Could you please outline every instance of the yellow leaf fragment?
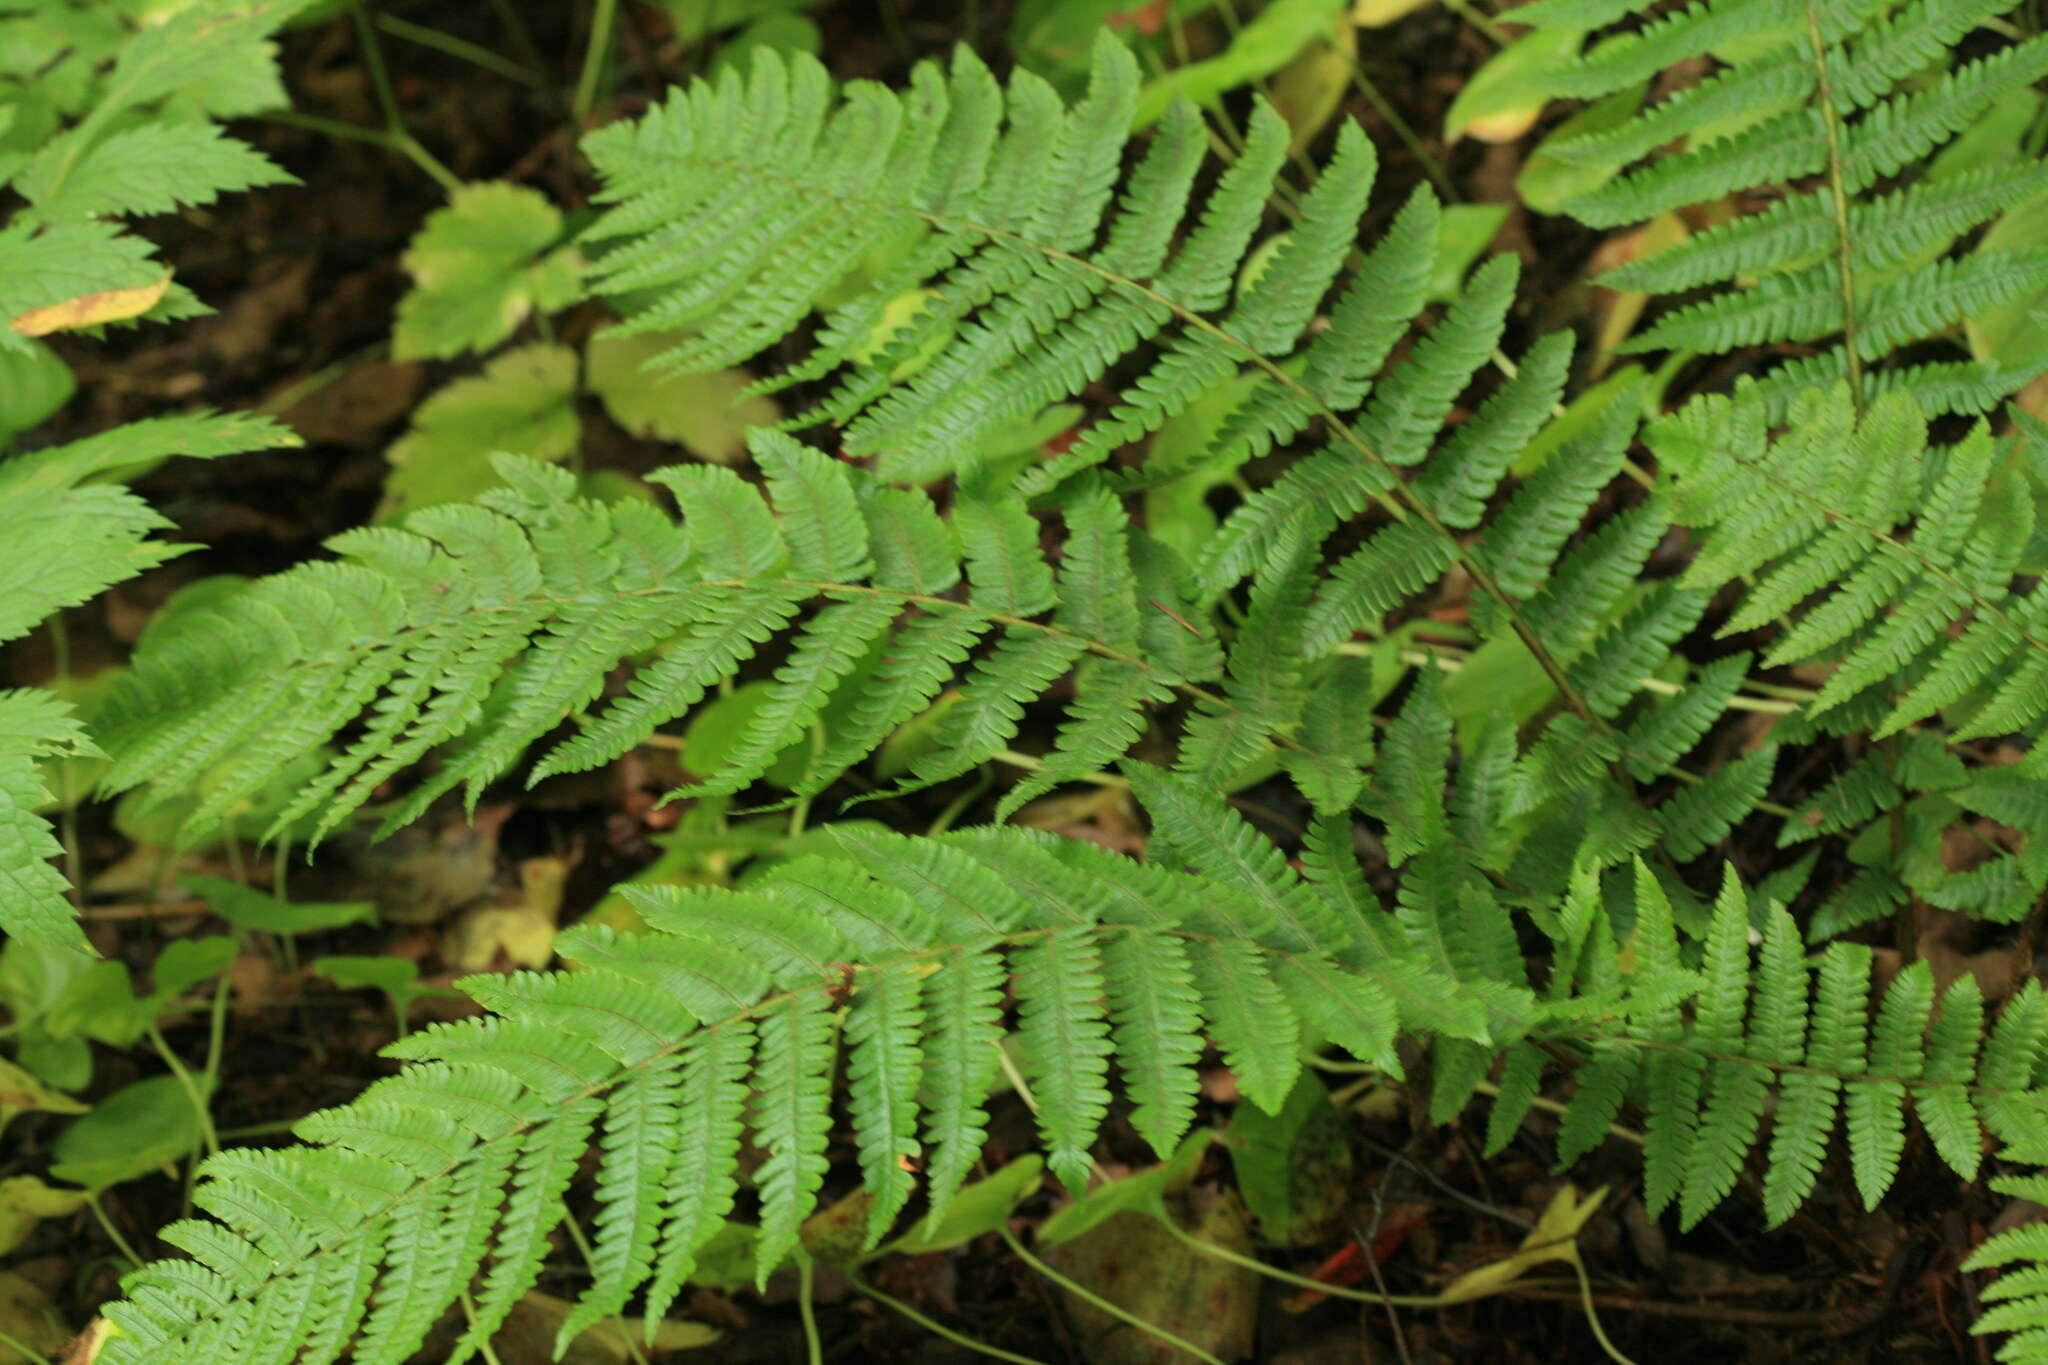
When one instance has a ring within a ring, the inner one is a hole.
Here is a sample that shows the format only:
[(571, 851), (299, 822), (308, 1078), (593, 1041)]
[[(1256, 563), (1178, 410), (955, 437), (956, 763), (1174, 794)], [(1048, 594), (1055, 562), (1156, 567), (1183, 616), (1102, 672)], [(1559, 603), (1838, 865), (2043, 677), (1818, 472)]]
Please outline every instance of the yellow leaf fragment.
[(1427, 6), (1433, 0), (1356, 0), (1351, 13), (1353, 23), (1360, 27), (1371, 28), (1385, 27)]
[(122, 289), (97, 291), (58, 303), (30, 310), (15, 317), (11, 323), (12, 330), (24, 336), (38, 337), (59, 331), (72, 330), (126, 320), (146, 313), (162, 299), (171, 281), (171, 272), (167, 271), (153, 284)]

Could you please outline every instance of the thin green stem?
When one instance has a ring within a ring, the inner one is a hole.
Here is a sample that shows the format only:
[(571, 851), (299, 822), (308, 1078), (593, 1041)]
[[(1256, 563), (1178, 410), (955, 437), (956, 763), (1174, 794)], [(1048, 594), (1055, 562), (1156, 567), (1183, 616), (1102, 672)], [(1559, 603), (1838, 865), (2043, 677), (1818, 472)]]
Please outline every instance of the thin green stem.
[(1590, 1278), (1583, 1264), (1576, 1255), (1568, 1260), (1578, 1278), (1585, 1315), (1596, 1340), (1608, 1357), (1619, 1365), (1636, 1365), (1633, 1361), (1612, 1342), (1605, 1333), (1594, 1302)]
[(1345, 54), (1349, 63), (1352, 83), (1396, 136), (1409, 150), (1446, 203), (1455, 204), (1463, 200), (1450, 179), (1444, 166), (1428, 148), (1416, 131), (1367, 75), (1355, 52), (1346, 50)]
[[(460, 1296), (460, 1302), (466, 1322), (474, 1329), (476, 1322), (476, 1312), (474, 1303), (468, 1291), (464, 1290)], [(487, 1365), (502, 1365), (492, 1348), (487, 1336), (478, 1342), (478, 1353)]]
[(29, 1365), (51, 1365), (50, 1360), (26, 1343), (0, 1329), (0, 1344), (17, 1354)]
[(357, 31), (366, 71), (370, 78), (374, 94), (383, 113), (387, 131), (396, 134), (405, 132), (407, 125), (385, 62), (381, 46), (376, 37), (376, 26), (365, 0), (350, 0), (350, 9)]
[[(586, 1266), (594, 1276), (599, 1272), (594, 1251), (580, 1223), (564, 1202), (562, 1223)], [(628, 1356), (639, 1365), (648, 1365), (647, 1357), (619, 1314), (613, 1313), (610, 1320), (619, 1328), (619, 1338)]]
[(204, 1091), (209, 1096), (217, 1092), (224, 1053), (225, 1024), (230, 987), (230, 976), (224, 971), (217, 981), (208, 1017), (208, 1051), (202, 1074), (205, 1082)]
[(608, 64), (617, 9), (617, 0), (597, 0), (591, 31), (571, 109), (571, 121), (579, 129), (586, 126), (596, 98), (598, 85)]
[[(1441, 1309), (1487, 1297), (1513, 1293), (1525, 1286), (1517, 1280), (1505, 1280), (1479, 1294), (1445, 1295), (1394, 1295), (1381, 1290), (1365, 1291), (1297, 1275), (1189, 1234), (1168, 1216), (1157, 1218), (1178, 1239), (1203, 1255), (1292, 1286), (1320, 1294), (1365, 1303), (1423, 1309)], [(1592, 1303), (1590, 1282), (1581, 1263), (1576, 1256), (1563, 1257), (1577, 1273), (1591, 1330), (1605, 1353), (1619, 1365), (1635, 1365), (1614, 1346), (1602, 1329)], [(1553, 1243), (1521, 1248), (1522, 1252), (1539, 1249), (1544, 1245), (1568, 1245), (1576, 1239), (1564, 1237)]]
[(206, 1096), (193, 1076), (171, 1048), (158, 1027), (152, 1023), (147, 1030), (147, 1034), (156, 1050), (185, 1092), (195, 1112), (204, 1150), (209, 1156), (220, 1152), (219, 1138), (213, 1124)]
[[(514, 0), (490, 0), (491, 7), (518, 50), (522, 61), (531, 69), (545, 78), (550, 68)], [(559, 104), (560, 93), (553, 81), (544, 79), (542, 87), (552, 93)]]
[(437, 159), (407, 133), (367, 127), (338, 120), (292, 111), (276, 111), (259, 116), (265, 121), (284, 126), (296, 127), (345, 140), (358, 141), (377, 146), (406, 158), (450, 194), (460, 189), (462, 182)]
[(269, 1122), (221, 1130), (220, 1135), (224, 1142), (237, 1142), (251, 1139), (290, 1134), (294, 1129), (298, 1120), (276, 1120)]
[[(83, 910), (82, 876), (82, 857), (77, 814), (79, 794), (73, 788), (74, 775), (72, 764), (58, 764), (59, 784), (59, 827), (69, 893), (74, 909)], [(48, 627), (55, 677), (60, 686), (70, 681), (71, 667), (68, 633), (61, 609), (49, 618)]]
[(824, 1353), (814, 1311), (814, 1266), (810, 1255), (799, 1248), (796, 1254), (799, 1277), (798, 1308), (806, 1346), (807, 1365), (823, 1365)]
[(1445, 6), (1468, 22), (1497, 46), (1505, 47), (1514, 40), (1494, 21), (1465, 0), (1444, 0)]
[(99, 1191), (91, 1191), (86, 1196), (86, 1202), (103, 1231), (121, 1256), (127, 1260), (132, 1267), (140, 1267), (144, 1262), (115, 1225), (105, 1209)]
[(1097, 1294), (1062, 1274), (1026, 1249), (1005, 1224), (996, 1229), (1013, 1252), (1030, 1267), (1069, 1293), (1101, 1311), (1210, 1365), (1225, 1365), (1218, 1357), (1164, 1328), (1149, 1322)]
[(374, 19), (378, 28), (394, 37), (440, 52), (531, 87), (542, 88), (547, 83), (538, 73), (482, 46), (440, 31), (380, 12)]
[(846, 1271), (847, 1280), (855, 1290), (903, 1316), (923, 1329), (964, 1349), (1015, 1365), (1047, 1365), (1043, 1361), (1014, 1353), (979, 1341), (954, 1330), (873, 1286), (855, 1272)]
[(926, 832), (926, 837), (936, 837), (951, 827), (975, 801), (980, 799), (987, 791), (992, 783), (987, 771), (983, 768), (974, 784), (961, 793), (940, 812)]
[(460, 188), (461, 181), (413, 137), (407, 124), (386, 64), (374, 21), (365, 0), (351, 0), (350, 6), (363, 54), (364, 63), (385, 121), (386, 144), (406, 157), (450, 193)]

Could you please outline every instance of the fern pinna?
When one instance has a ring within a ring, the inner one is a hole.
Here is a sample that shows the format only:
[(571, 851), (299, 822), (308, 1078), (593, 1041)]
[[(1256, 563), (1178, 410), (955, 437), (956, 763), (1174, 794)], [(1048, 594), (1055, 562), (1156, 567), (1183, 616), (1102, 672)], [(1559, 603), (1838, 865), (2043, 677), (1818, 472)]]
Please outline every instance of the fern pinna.
[[(0, 462), (0, 537), (11, 547), (0, 567), (0, 644), (27, 634), (53, 615), (182, 552), (182, 548), (150, 537), (171, 523), (122, 485), (104, 481), (108, 476), (174, 455), (206, 458), (297, 442), (291, 434), (266, 419), (201, 413), (188, 417), (151, 419)], [(100, 754), (65, 702), (39, 689), (0, 690), (0, 923), (7, 935), (29, 943), (85, 948), (65, 879), (49, 861), (61, 851), (42, 809), (54, 798), (38, 761)]]
[[(1895, 737), (1896, 753), (1873, 747), (1825, 786), (1781, 831), (1785, 845), (1829, 834), (1856, 838), (1897, 812), (1907, 838), (1860, 838), (1855, 860), (1864, 868), (1813, 923), (1819, 937), (1889, 913), (1912, 890), (1934, 904), (1996, 921), (2017, 921), (2048, 885), (2043, 861), (2038, 748), (2016, 764), (1966, 766), (1956, 747), (1989, 736), (2037, 736), (2048, 713), (2048, 598), (2034, 584), (2041, 560), (2022, 447), (2038, 444), (2039, 428), (2021, 416), (2026, 438), (1995, 439), (1981, 423), (1957, 444), (1929, 446), (1926, 424), (1907, 393), (1890, 393), (1859, 417), (1844, 386), (1802, 398), (1785, 430), (1772, 431), (1760, 395), (1745, 385), (1729, 398), (1702, 398), (1651, 428), (1651, 444), (1669, 477), (1676, 517), (1705, 531), (1686, 578), (1701, 585), (1748, 584), (1721, 633), (1785, 625), (1763, 664), (1827, 662), (1826, 682), (1786, 728), (1789, 739), (1801, 733)], [(1966, 814), (2000, 822), (2025, 839), (2018, 853), (1983, 839), (1983, 859), (1964, 872), (1947, 866), (1937, 844)]]
[[(1773, 369), (1758, 390), (1777, 417), (1809, 386), (1854, 380), (1863, 396), (1904, 389), (1929, 413), (1988, 411), (2048, 364), (2048, 356), (2004, 356), (1984, 365), (1910, 350), (1992, 307), (2037, 293), (2048, 261), (2038, 248), (1990, 245), (1958, 256), (1950, 250), (1972, 230), (2048, 190), (2048, 167), (2028, 153), (1961, 170), (1929, 157), (1995, 106), (2048, 74), (2048, 41), (2031, 36), (1949, 63), (1965, 39), (2013, 6), (2000, 0), (1707, 0), (1652, 16), (1638, 0), (1542, 0), (1515, 10), (1515, 19), (1569, 37), (1625, 21), (1631, 27), (1590, 39), (1574, 62), (1528, 79), (1532, 96), (1600, 100), (1573, 133), (1546, 144), (1545, 151), (1597, 183), (1563, 202), (1564, 211), (1596, 227), (1614, 227), (1697, 206), (1717, 206), (1705, 231), (1598, 276), (1610, 288), (1679, 296), (1714, 291), (1663, 314), (1622, 349), (1713, 354), (1756, 345), (1822, 347)], [(1690, 62), (1707, 72), (1644, 104), (1647, 83)]]

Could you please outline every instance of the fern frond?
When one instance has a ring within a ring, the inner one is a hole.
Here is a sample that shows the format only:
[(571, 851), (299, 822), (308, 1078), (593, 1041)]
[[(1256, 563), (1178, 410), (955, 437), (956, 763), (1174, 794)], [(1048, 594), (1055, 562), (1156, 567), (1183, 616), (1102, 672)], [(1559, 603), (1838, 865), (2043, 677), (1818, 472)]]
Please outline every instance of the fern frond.
[[(871, 1237), (886, 1231), (908, 1190), (898, 1158), (911, 1152), (911, 1108), (922, 1096), (939, 1203), (981, 1145), (1005, 980), (1015, 984), (1024, 1066), (1048, 1146), (1077, 1180), (1108, 1107), (1112, 1062), (1150, 1108), (1145, 1131), (1170, 1148), (1189, 1124), (1202, 1019), (1263, 1098), (1277, 1109), (1296, 1069), (1295, 1011), (1369, 1057), (1389, 1051), (1397, 993), (1434, 994), (1439, 1009), (1463, 993), (1412, 964), (1350, 965), (1321, 947), (1287, 948), (1288, 932), (1222, 940), (1201, 925), (1209, 907), (1246, 891), (1010, 830), (981, 829), (935, 841), (848, 834), (839, 859), (802, 861), (739, 892), (644, 891), (649, 933), (628, 939), (590, 928), (564, 936), (578, 973), (477, 978), (468, 983), (495, 1013), (481, 1021), (432, 1027), (391, 1047), (410, 1067), (349, 1105), (305, 1120), (307, 1146), (280, 1153), (231, 1153), (209, 1163), (196, 1200), (209, 1217), (175, 1239), (195, 1260), (145, 1268), (108, 1315), (122, 1326), (109, 1360), (191, 1359), (194, 1346), (241, 1338), (280, 1300), (304, 1301), (308, 1275), (336, 1288), (322, 1305), (360, 1361), (401, 1361), (444, 1306), (477, 1282), (468, 1346), (481, 1342), (533, 1276), (571, 1171), (594, 1139), (599, 1216), (593, 1283), (575, 1313), (580, 1325), (646, 1288), (652, 1313), (667, 1308), (701, 1246), (734, 1203), (742, 1125), (769, 1155), (752, 1179), (760, 1194), (759, 1274), (780, 1262), (817, 1199), (832, 1085), (842, 1047), (861, 1168), (886, 1213), (873, 1216)], [(773, 924), (782, 943), (848, 946), (855, 961), (830, 963), (806, 952), (770, 973), (745, 952), (749, 922)], [(840, 995), (848, 997), (843, 1031), (833, 1023)], [(1272, 864), (1243, 846), (1244, 866)], [(993, 870), (1028, 869), (1015, 885)]]
[[(1847, 347), (1784, 366), (1785, 384), (1766, 390), (1779, 417), (1802, 389), (1849, 379), (1873, 400), (1887, 384), (1911, 386), (1929, 413), (1981, 411), (1990, 404), (1978, 386), (2009, 394), (2026, 374), (1949, 373), (1943, 363), (1916, 359), (1878, 377), (1863, 373), (1992, 301), (2034, 291), (2040, 272), (2029, 251), (1987, 250), (1949, 256), (1963, 233), (2038, 193), (2043, 167), (2039, 160), (1911, 181), (1880, 196), (1873, 187), (1914, 167), (1999, 102), (2048, 74), (2048, 44), (2032, 37), (1922, 79), (1964, 36), (2010, 7), (1996, 0), (1927, 0), (1900, 6), (1811, 0), (1726, 0), (1689, 6), (1590, 42), (1575, 63), (1541, 81), (1543, 94), (1592, 99), (1651, 83), (1665, 70), (1690, 62), (1707, 68), (1624, 119), (1545, 149), (1566, 164), (1609, 171), (1611, 178), (1564, 204), (1566, 211), (1595, 227), (1611, 228), (1718, 201), (1763, 201), (1674, 247), (1619, 266), (1604, 277), (1613, 287), (1668, 295), (1708, 287), (1715, 292), (1662, 317), (1626, 343), (1626, 350), (1725, 350), (1845, 336)], [(1642, 5), (1532, 6), (1528, 21), (1572, 34), (1633, 17)]]

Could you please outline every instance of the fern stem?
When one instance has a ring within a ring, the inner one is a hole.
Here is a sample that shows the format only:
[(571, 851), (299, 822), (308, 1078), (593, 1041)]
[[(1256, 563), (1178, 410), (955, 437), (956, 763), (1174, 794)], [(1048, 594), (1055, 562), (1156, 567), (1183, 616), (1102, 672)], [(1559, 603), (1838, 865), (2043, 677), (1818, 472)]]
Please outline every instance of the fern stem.
[[(476, 1319), (475, 1306), (469, 1293), (465, 1290), (459, 1297), (465, 1321), (474, 1329)], [(477, 1344), (478, 1353), (487, 1365), (502, 1365), (492, 1349), (489, 1338), (485, 1337), (479, 1340)]]
[(856, 1272), (850, 1269), (844, 1272), (848, 1282), (856, 1291), (894, 1311), (920, 1327), (966, 1350), (1016, 1365), (1048, 1365), (1043, 1361), (1011, 1352), (982, 1342), (952, 1329), (872, 1285)]
[(1858, 350), (1856, 303), (1850, 230), (1850, 202), (1846, 184), (1840, 121), (1834, 106), (1828, 71), (1827, 48), (1812, 0), (1807, 0), (1804, 10), (1816, 77), (1816, 102), (1823, 124), (1828, 150), (1830, 195), (1836, 231), (1836, 261), (1843, 308), (1844, 351), (1852, 403), (1859, 419), (1865, 410), (1862, 364)]
[[(1433, 663), (1442, 671), (1452, 673), (1459, 672), (1467, 661), (1467, 654), (1456, 646), (1433, 644), (1430, 651), (1407, 649), (1396, 653), (1401, 662), (1418, 667)], [(1728, 701), (1725, 709), (1777, 715), (1796, 714), (1802, 707), (1795, 701), (1735, 696)], [(1652, 677), (1644, 677), (1635, 681), (1642, 690), (1666, 696), (1681, 696), (1687, 691), (1686, 685)], [(1376, 651), (1373, 646), (1347, 642), (1334, 647), (1337, 655), (1370, 659)], [(1809, 700), (1814, 693), (1805, 689), (1777, 688), (1779, 692), (1790, 693), (1804, 692)], [(1746, 680), (1744, 685), (1756, 690), (1772, 685)]]
[(1276, 384), (1301, 396), (1341, 442), (1390, 477), (1400, 505), (1384, 503), (1396, 517), (1413, 516), (1452, 547), (1457, 561), (1480, 590), (1497, 601), (1510, 626), (1552, 682), (1567, 705), (1592, 731), (1605, 735), (1612, 729), (1591, 707), (1506, 592), (1402, 475), (1402, 471), (1363, 439), (1321, 395), (1276, 360), (1183, 303), (1120, 271), (1013, 231), (936, 212), (895, 205), (872, 204), (762, 171), (758, 166), (742, 167), (707, 157), (705, 164), (743, 172), (778, 182), (797, 193), (844, 206), (858, 206), (906, 215), (943, 231), (967, 232), (994, 242), (1002, 242), (1093, 275), (1117, 289), (1141, 297), (1180, 320), (1188, 329), (1206, 334), (1238, 353), (1246, 364), (1262, 372)]
[(996, 1230), (1013, 1252), (1031, 1268), (1069, 1293), (1103, 1312), (1168, 1344), (1209, 1365), (1225, 1365), (1218, 1357), (1166, 1329), (1133, 1314), (1065, 1276), (1026, 1249), (1006, 1225), (999, 1225)]
[[(1028, 771), (1036, 771), (1044, 766), (1043, 759), (1006, 748), (994, 755), (994, 760)], [(1129, 783), (1127, 779), (1115, 774), (1100, 772), (1090, 772), (1071, 779), (1105, 788), (1128, 789)]]

